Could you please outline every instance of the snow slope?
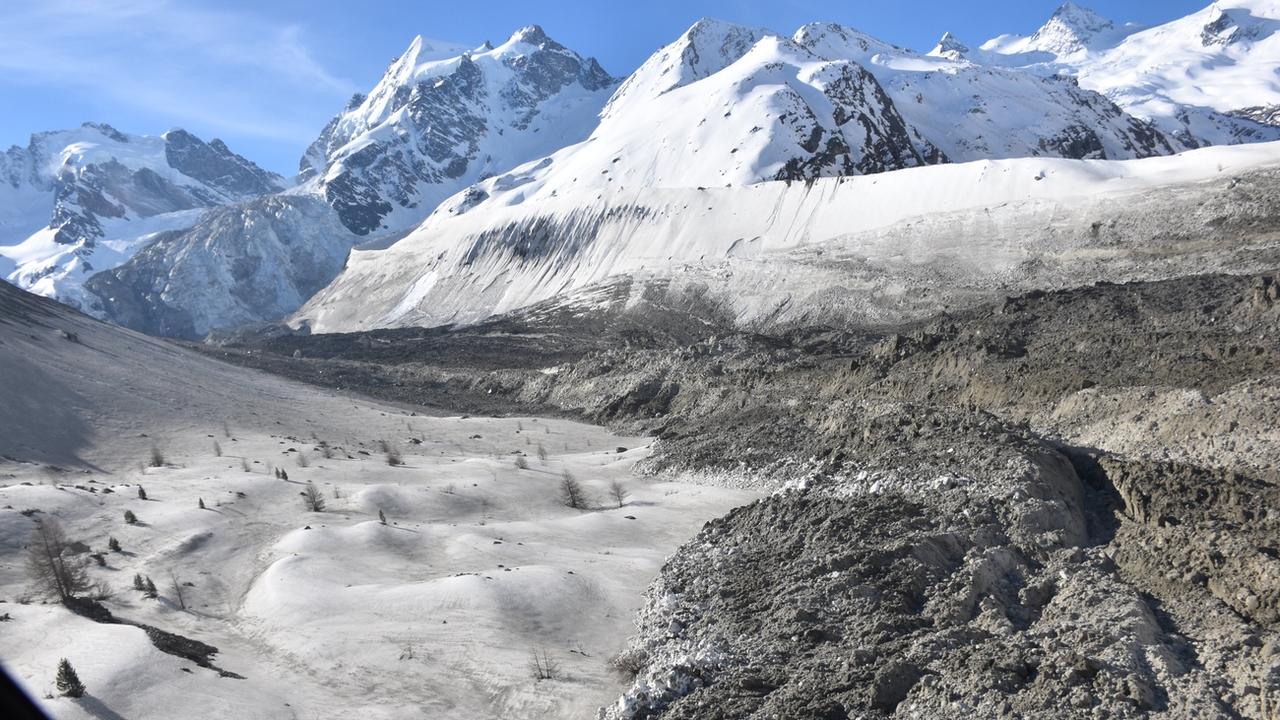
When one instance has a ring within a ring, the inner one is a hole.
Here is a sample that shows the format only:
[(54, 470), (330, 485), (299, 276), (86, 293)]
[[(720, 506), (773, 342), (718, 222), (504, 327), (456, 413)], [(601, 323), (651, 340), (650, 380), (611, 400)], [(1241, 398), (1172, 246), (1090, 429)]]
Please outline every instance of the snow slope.
[(1040, 74), (1068, 73), (1078, 78), (1082, 87), (1100, 92), (1136, 116), (1154, 121), (1162, 130), (1189, 145), (1280, 140), (1280, 129), (1244, 120), (1241, 115), (1264, 119), (1274, 113), (1257, 111), (1280, 107), (1280, 3), (1275, 0), (1215, 0), (1206, 8), (1163, 25), (1148, 28), (1116, 24), (1070, 2), (1059, 9), (1044, 27), (1030, 37), (999, 36), (973, 51), (955, 42), (935, 49), (934, 54), (1019, 67)]
[[(910, 296), (914, 276), (931, 267), (935, 295), (966, 287), (976, 293), (1037, 286), (1037, 266), (1054, 258), (1054, 284), (1123, 278), (1128, 273), (1176, 272), (1174, 264), (1143, 264), (1141, 256), (1165, 238), (1211, 232), (1197, 206), (1248, 171), (1280, 167), (1280, 143), (1202, 149), (1174, 156), (1131, 161), (1079, 161), (1043, 158), (984, 161), (802, 183), (771, 182), (726, 189), (635, 188), (613, 193), (539, 194), (522, 185), (499, 191), (478, 207), (468, 207), (466, 194), (458, 195), (405, 239), (382, 251), (354, 251), (343, 274), (302, 309), (296, 319), (321, 332), (473, 321), (621, 277), (682, 279), (720, 289), (715, 297), (743, 322), (768, 320), (780, 305), (803, 314), (802, 298), (861, 297), (874, 306), (878, 295)], [(1092, 222), (1120, 215), (1133, 217), (1123, 236), (1110, 237)], [(1210, 262), (1196, 252), (1166, 251), (1186, 263)], [(864, 309), (844, 319), (885, 319)], [(812, 257), (800, 265), (785, 261), (796, 253)], [(1112, 264), (1095, 267), (1089, 258), (1112, 257)], [(1060, 225), (1081, 233), (1056, 236), (1054, 228)], [(1225, 212), (1247, 211), (1252, 205), (1236, 203)]]
[[(0, 384), (8, 391), (0, 412), (0, 596), (11, 619), (0, 634), (0, 661), (35, 698), (52, 694), (57, 660), (68, 657), (88, 689), (86, 698), (40, 700), (57, 718), (294, 718), (355, 716), (374, 718), (589, 718), (622, 689), (606, 663), (630, 631), (643, 591), (669, 552), (693, 535), (702, 523), (754, 498), (750, 493), (632, 475), (631, 465), (648, 454), (646, 438), (617, 437), (597, 428), (561, 420), (440, 417), (333, 393), (217, 362), (156, 339), (99, 322), (0, 284)], [(123, 547), (89, 572), (116, 592), (105, 604), (116, 616), (215, 645), (215, 665), (244, 677), (239, 680), (156, 650), (138, 627), (96, 624), (33, 596), (23, 569), (23, 548), (35, 518), (57, 517), (70, 537), (103, 552), (113, 536)], [(625, 507), (583, 512), (560, 506), (556, 487), (567, 470), (603, 503), (610, 481), (623, 482), (632, 494)], [(560, 678), (536, 682), (525, 667), (532, 649), (546, 650), (561, 666)], [(326, 498), (325, 512), (307, 512), (298, 497), (306, 482), (316, 483)], [(130, 588), (134, 573), (147, 574), (161, 589), (152, 601)], [(404, 466), (386, 464), (379, 440), (401, 449)], [(154, 445), (167, 457), (164, 467), (140, 467)], [(169, 573), (182, 581), (187, 609), (179, 608)], [(137, 514), (136, 526), (121, 521), (125, 509)], [(275, 466), (288, 471), (288, 482), (274, 477)], [(527, 454), (527, 470), (512, 461)], [(325, 459), (319, 441), (334, 449)]]

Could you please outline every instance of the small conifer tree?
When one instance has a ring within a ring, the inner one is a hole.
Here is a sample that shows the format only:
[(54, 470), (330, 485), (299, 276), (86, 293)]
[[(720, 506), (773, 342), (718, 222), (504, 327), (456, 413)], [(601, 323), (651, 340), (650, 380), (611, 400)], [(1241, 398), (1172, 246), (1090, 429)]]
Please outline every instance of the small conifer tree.
[(135, 514), (130, 510), (124, 510), (124, 520), (128, 525), (136, 524), (138, 520)]
[(139, 499), (144, 501), (148, 499), (147, 494), (144, 488), (140, 485), (138, 488), (137, 494)]
[(202, 510), (206, 509), (205, 504), (202, 498), (198, 498), (198, 508)]
[(379, 509), (378, 516), (379, 514), (380, 523), (385, 526), (387, 523), (386, 517), (383, 510)]
[(59, 661), (55, 683), (59, 693), (65, 696), (75, 698), (83, 696), (85, 692), (85, 688), (74, 669), (66, 658)]
[(141, 574), (135, 573), (133, 580), (133, 586), (135, 590), (142, 592), (146, 590), (145, 582)]
[(122, 552), (121, 546), (118, 540), (114, 536), (110, 536), (108, 540), (108, 546), (110, 551), (120, 553), (118, 552)]
[(144, 582), (145, 587), (144, 592), (146, 597), (150, 599), (154, 599), (158, 597), (158, 591), (156, 586), (150, 577), (146, 576)]

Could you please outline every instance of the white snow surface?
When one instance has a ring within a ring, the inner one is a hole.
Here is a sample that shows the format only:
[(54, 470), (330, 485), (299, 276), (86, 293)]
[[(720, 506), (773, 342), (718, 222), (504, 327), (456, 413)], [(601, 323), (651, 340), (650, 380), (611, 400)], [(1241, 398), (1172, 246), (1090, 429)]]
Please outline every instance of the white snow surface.
[[(157, 340), (62, 311), (33, 327), (0, 322), (0, 385), (13, 390), (0, 408), (2, 451), (24, 462), (0, 461), (0, 596), (11, 619), (0, 634), (0, 662), (55, 718), (85, 718), (589, 718), (623, 689), (606, 662), (624, 644), (645, 588), (668, 555), (710, 519), (757, 497), (754, 493), (633, 475), (632, 465), (649, 453), (650, 438), (617, 437), (600, 428), (556, 419), (440, 417), (306, 386), (220, 363)], [(53, 604), (35, 603), (23, 569), (24, 545), (33, 525), (27, 510), (58, 519), (70, 537), (106, 553), (108, 536), (123, 546), (90, 574), (117, 593), (104, 603), (117, 617), (166, 629), (220, 648), (214, 664), (246, 678), (237, 680), (156, 650), (137, 627), (95, 624)], [(557, 486), (567, 470), (601, 503), (588, 513), (561, 506)], [(79, 700), (51, 696), (58, 659), (70, 659), (89, 693)], [(561, 666), (559, 678), (535, 682), (525, 664), (534, 648), (547, 651)], [(306, 511), (298, 494), (308, 481), (322, 490), (328, 507), (321, 514)], [(151, 576), (161, 597), (150, 601), (130, 587), (134, 573)], [(631, 493), (622, 509), (610, 503), (606, 490), (615, 479)], [(385, 440), (403, 453), (404, 466), (388, 466), (378, 445)], [(165, 467), (141, 467), (154, 445), (165, 454)], [(169, 573), (185, 584), (186, 611), (178, 606)], [(123, 511), (136, 512), (139, 524), (125, 525)], [(320, 439), (339, 449), (323, 458)], [(274, 478), (273, 466), (287, 470), (288, 482)], [(514, 466), (519, 454), (528, 456), (528, 470)], [(56, 330), (75, 333), (79, 342), (66, 341)]]
[[(823, 289), (843, 290), (838, 276), (788, 277), (772, 262), (791, 252), (847, 257), (861, 265), (909, 268), (942, 265), (978, 284), (1017, 274), (1020, 262), (1036, 257), (1044, 225), (1060, 222), (1065, 213), (1088, 214), (1092, 205), (1135, 194), (1226, 177), (1254, 169), (1280, 167), (1280, 143), (1205, 148), (1172, 156), (1130, 161), (1081, 161), (1043, 158), (983, 161), (916, 168), (868, 176), (819, 179), (811, 183), (768, 182), (745, 186), (700, 189), (628, 187), (626, 191), (561, 193), (531, 181), (502, 191), (492, 184), (492, 196), (478, 207), (467, 207), (465, 193), (454, 198), (405, 239), (381, 251), (353, 251), (345, 271), (296, 315), (321, 333), (385, 326), (473, 322), (620, 277), (716, 277), (729, 289), (727, 301), (749, 315), (750, 296), (767, 286), (775, 298)], [(902, 246), (904, 229), (935, 224), (961, 228), (980, 220), (997, 226), (967, 233), (916, 233)], [(1001, 232), (1015, 221), (1031, 223), (1028, 231)], [(750, 272), (732, 271), (724, 263), (750, 266)]]

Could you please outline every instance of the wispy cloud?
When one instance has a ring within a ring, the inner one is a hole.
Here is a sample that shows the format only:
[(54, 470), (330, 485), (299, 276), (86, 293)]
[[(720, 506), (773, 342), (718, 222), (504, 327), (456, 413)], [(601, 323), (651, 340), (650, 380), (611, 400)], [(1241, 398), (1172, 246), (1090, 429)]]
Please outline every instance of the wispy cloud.
[(273, 24), (243, 12), (231, 12), (160, 0), (35, 0), (29, 3), (20, 1), (0, 3), (0, 69), (6, 83), (64, 89), (90, 98), (128, 104), (176, 123), (195, 123), (215, 131), (297, 142), (316, 131), (314, 111), (320, 105), (334, 110), (357, 88), (351, 82), (328, 71), (306, 46), (300, 26)]

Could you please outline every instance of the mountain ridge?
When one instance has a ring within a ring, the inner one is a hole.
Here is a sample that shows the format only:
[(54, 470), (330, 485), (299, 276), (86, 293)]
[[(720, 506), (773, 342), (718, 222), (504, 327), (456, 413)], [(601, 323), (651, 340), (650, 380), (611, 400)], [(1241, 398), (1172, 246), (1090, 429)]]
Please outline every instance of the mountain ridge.
[(83, 282), (95, 270), (124, 261), (154, 233), (189, 225), (201, 210), (283, 190), (287, 182), (232, 151), (217, 138), (207, 143), (185, 130), (174, 129), (157, 136), (127, 135), (106, 124), (88, 122), (75, 129), (34, 133), (26, 147), (12, 146), (0, 159), (0, 197), (14, 221), (1, 223), (0, 253), (7, 261), (7, 280), (86, 309), (91, 300), (84, 295)]

